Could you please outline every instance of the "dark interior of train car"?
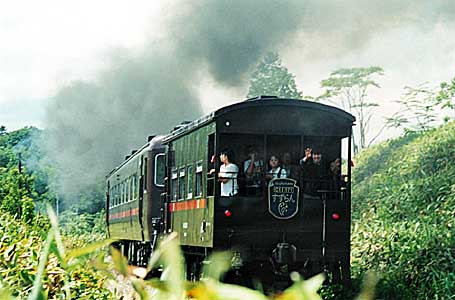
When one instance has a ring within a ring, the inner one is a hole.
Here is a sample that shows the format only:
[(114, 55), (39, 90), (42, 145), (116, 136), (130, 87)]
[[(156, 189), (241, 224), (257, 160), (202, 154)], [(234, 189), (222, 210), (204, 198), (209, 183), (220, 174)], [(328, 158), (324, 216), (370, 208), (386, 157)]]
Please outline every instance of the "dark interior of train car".
[[(345, 178), (341, 173), (345, 160), (341, 159), (341, 151), (342, 145), (340, 137), (285, 135), (241, 134), (222, 134), (219, 138), (219, 149), (231, 149), (234, 155), (231, 162), (237, 165), (239, 169), (237, 176), (239, 188), (239, 196), (255, 196), (262, 197), (266, 191), (267, 183), (273, 178), (271, 174), (272, 164), (271, 159), (278, 159), (278, 168), (286, 169), (284, 171), (278, 170), (278, 177), (295, 179), (304, 193), (314, 195), (317, 190), (338, 190), (343, 186)], [(307, 165), (300, 160), (305, 157), (306, 150), (311, 148), (311, 159), (319, 157), (317, 169), (311, 164), (312, 171), (306, 171)], [(254, 163), (250, 168), (252, 156), (254, 156)]]

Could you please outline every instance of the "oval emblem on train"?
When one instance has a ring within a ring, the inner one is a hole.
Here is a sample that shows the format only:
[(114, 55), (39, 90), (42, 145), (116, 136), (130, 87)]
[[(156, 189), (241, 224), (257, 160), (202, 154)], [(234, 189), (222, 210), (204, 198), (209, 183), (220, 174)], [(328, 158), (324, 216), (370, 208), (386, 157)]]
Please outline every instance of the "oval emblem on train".
[(281, 219), (289, 219), (296, 215), (298, 211), (299, 201), (299, 188), (296, 184), (296, 180), (287, 178), (275, 178), (270, 181), (268, 187), (268, 202), (269, 210), (270, 214), (276, 218)]

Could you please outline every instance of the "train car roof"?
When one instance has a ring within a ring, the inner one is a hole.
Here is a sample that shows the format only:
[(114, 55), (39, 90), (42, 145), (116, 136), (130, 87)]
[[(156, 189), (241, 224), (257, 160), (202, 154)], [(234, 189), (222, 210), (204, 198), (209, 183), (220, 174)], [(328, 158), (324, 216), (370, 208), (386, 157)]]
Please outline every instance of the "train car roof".
[(164, 147), (163, 142), (165, 135), (158, 135), (156, 136), (155, 136), (133, 154), (131, 155), (121, 163), (121, 164), (111, 171), (106, 175), (106, 179), (108, 178), (117, 171), (119, 170), (130, 161), (134, 159), (136, 157), (140, 155), (146, 150), (150, 151), (150, 150), (163, 148)]
[(180, 126), (164, 137), (163, 142), (166, 143), (176, 139), (179, 137), (200, 127), (223, 115), (237, 111), (250, 108), (268, 106), (266, 107), (282, 106), (297, 107), (320, 111), (320, 112), (329, 114), (343, 120), (352, 125), (355, 121), (355, 117), (344, 110), (331, 106), (315, 102), (297, 99), (289, 99), (279, 98), (272, 96), (260, 96), (262, 97), (252, 98), (223, 107), (207, 115), (188, 123), (182, 124)]

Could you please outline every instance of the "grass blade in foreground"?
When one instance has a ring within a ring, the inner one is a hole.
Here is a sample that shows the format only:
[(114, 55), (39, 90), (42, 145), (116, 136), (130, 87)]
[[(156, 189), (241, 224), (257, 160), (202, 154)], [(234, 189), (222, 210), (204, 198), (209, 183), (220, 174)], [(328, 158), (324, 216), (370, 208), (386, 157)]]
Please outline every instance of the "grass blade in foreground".
[(43, 278), (52, 242), (54, 238), (54, 232), (55, 231), (51, 230), (48, 235), (45, 242), (43, 249), (41, 253), (39, 262), (38, 269), (34, 282), (31, 293), (29, 295), (28, 300), (38, 300), (45, 299), (43, 294), (42, 283)]

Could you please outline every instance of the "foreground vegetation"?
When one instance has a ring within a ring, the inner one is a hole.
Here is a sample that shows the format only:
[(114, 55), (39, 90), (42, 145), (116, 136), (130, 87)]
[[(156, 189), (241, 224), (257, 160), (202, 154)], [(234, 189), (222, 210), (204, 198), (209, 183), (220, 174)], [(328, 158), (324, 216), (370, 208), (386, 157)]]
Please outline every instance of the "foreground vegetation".
[[(24, 299), (28, 297), (28, 299), (110, 299), (110, 292), (103, 286), (107, 278), (90, 267), (90, 256), (79, 250), (81, 246), (86, 246), (89, 240), (104, 239), (105, 236), (93, 231), (81, 236), (73, 235), (61, 236), (61, 231), (57, 228), (56, 217), (52, 220), (38, 215), (27, 223), (21, 220), (16, 220), (7, 213), (3, 213), (0, 217), (0, 229), (2, 236), (0, 243), (0, 287), (0, 299)], [(99, 252), (93, 251), (92, 258)], [(79, 224), (84, 225), (78, 217)]]
[[(323, 299), (353, 299), (359, 288), (359, 282), (370, 269), (378, 276), (376, 299), (453, 299), (455, 294), (455, 274), (452, 265), (455, 260), (455, 182), (455, 123), (449, 123), (439, 128), (418, 132), (409, 131), (403, 137), (385, 142), (363, 151), (357, 156), (353, 176), (352, 268), (353, 286), (348, 292), (337, 287), (324, 288), (321, 292)], [(156, 264), (160, 259), (170, 266), (172, 270), (165, 281), (146, 281), (132, 277), (124, 259), (117, 252), (113, 253), (113, 262), (106, 260), (107, 250), (106, 243), (95, 243), (104, 239), (104, 218), (102, 214), (82, 214), (69, 210), (60, 215), (60, 226), (56, 225), (56, 219), (41, 216), (35, 206), (43, 206), (51, 192), (40, 177), (38, 168), (32, 172), (23, 167), (18, 169), (17, 147), (21, 146), (22, 158), (31, 155), (25, 142), (30, 129), (0, 137), (0, 229), (2, 233), (0, 243), (0, 299), (116, 299), (115, 291), (107, 289), (106, 281), (116, 282), (119, 274), (136, 290), (139, 298), (146, 299), (150, 296), (149, 286), (155, 287), (154, 299), (177, 299), (190, 295), (196, 299), (268, 299), (261, 292), (219, 283), (218, 278), (227, 266), (222, 256), (216, 258), (213, 268), (204, 271), (211, 274), (207, 280), (198, 284), (190, 284), (181, 280), (182, 262), (172, 241), (163, 253), (174, 253), (172, 259), (165, 255), (153, 258)], [(316, 292), (322, 282), (320, 276), (306, 283), (295, 277), (296, 284), (284, 294), (272, 296), (278, 299), (320, 299)], [(370, 279), (361, 299), (371, 299), (374, 279)], [(181, 261), (175, 266), (171, 261)]]
[[(171, 235), (160, 244), (159, 250), (152, 255), (149, 269), (159, 265), (164, 267), (164, 272), (160, 279), (143, 280), (134, 276), (125, 259), (117, 250), (111, 249), (111, 260), (106, 259), (106, 247), (111, 241), (105, 240), (74, 248), (73, 238), (62, 238), (56, 216), (50, 209), (50, 220), (38, 216), (28, 224), (15, 220), (6, 214), (1, 217), (0, 228), (4, 233), (0, 246), (0, 254), (4, 259), (0, 266), (0, 299), (115, 299), (116, 282), (121, 278), (125, 278), (135, 291), (138, 299), (170, 300), (197, 299), (203, 300), (216, 299), (237, 299), (264, 300), (271, 299), (294, 300), (321, 300), (318, 292), (324, 280), (324, 275), (318, 275), (305, 281), (297, 274), (292, 274), (293, 285), (282, 293), (267, 297), (258, 285), (258, 291), (239, 286), (221, 283), (220, 279), (230, 266), (230, 257), (228, 253), (217, 253), (210, 259), (211, 263), (203, 269), (204, 279), (199, 282), (188, 282), (184, 280), (184, 262), (178, 244), (176, 235)], [(367, 284), (361, 299), (372, 299), (371, 279)], [(114, 285), (114, 290), (108, 290), (105, 283), (109, 278)], [(326, 290), (328, 296), (331, 292)]]

